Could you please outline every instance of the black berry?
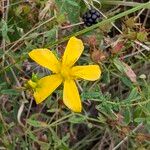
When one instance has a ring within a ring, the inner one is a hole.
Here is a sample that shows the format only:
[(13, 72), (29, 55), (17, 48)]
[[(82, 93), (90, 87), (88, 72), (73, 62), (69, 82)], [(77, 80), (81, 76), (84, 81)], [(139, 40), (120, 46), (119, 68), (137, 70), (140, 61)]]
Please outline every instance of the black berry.
[(83, 21), (86, 26), (90, 26), (97, 23), (97, 21), (98, 23), (101, 17), (100, 13), (95, 9), (92, 9), (88, 11), (83, 15), (82, 19), (83, 17)]
[(94, 9), (92, 9), (88, 11), (91, 13), (94, 14), (96, 13), (96, 10)]

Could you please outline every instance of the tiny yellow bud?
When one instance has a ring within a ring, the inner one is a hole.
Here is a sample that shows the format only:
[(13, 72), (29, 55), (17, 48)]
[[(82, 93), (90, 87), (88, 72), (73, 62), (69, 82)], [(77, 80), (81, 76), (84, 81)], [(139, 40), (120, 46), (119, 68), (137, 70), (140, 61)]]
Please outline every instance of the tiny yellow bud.
[(27, 82), (29, 86), (33, 89), (35, 89), (37, 85), (37, 83), (32, 81), (33, 80), (30, 80)]

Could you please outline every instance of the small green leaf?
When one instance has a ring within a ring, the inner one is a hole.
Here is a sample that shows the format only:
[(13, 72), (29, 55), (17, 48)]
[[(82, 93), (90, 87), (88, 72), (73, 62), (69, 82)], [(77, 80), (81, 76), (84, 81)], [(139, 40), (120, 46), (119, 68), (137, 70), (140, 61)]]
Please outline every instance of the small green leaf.
[(36, 120), (28, 119), (27, 122), (28, 124), (34, 127), (43, 127), (47, 125), (45, 122), (41, 122)]
[(73, 0), (66, 0), (70, 5), (78, 7), (78, 3)]
[(81, 95), (83, 99), (95, 99), (101, 97), (101, 93), (99, 92), (93, 91), (89, 91), (91, 92), (83, 92)]
[[(137, 99), (138, 98), (139, 100), (139, 95), (137, 89), (138, 88), (133, 88), (127, 99), (127, 100), (132, 101), (133, 99)], [(140, 96), (140, 98), (141, 98), (141, 97)]]
[(0, 121), (0, 136), (3, 132), (3, 125)]
[(116, 57), (113, 61), (118, 70), (122, 73), (124, 73), (125, 70), (123, 69), (125, 69), (123, 63), (117, 58)]
[(5, 42), (10, 42), (9, 38), (7, 34), (8, 32), (8, 28), (7, 24), (3, 19), (2, 21), (2, 28), (1, 29), (2, 33), (2, 37), (7, 41)]
[(124, 120), (127, 125), (131, 122), (131, 113), (130, 108), (127, 107), (124, 111)]
[(59, 7), (59, 12), (60, 10), (59, 14), (65, 14), (67, 18), (68, 18), (70, 22), (75, 23), (77, 23), (79, 20), (80, 11), (80, 7), (77, 2), (77, 0), (64, 0), (63, 2), (59, 0), (57, 0), (55, 1), (58, 7)]
[(30, 132), (28, 133), (29, 137), (30, 138), (34, 141), (38, 140), (37, 139), (35, 135)]
[(17, 91), (13, 89), (7, 89), (5, 90), (1, 90), (0, 93), (1, 94), (13, 95), (17, 95), (21, 94)]
[(33, 39), (37, 37), (38, 35), (38, 33), (34, 33), (30, 34), (27, 38), (24, 39)]
[(78, 123), (83, 123), (86, 119), (86, 117), (84, 116), (79, 115), (81, 116), (74, 116), (70, 117), (68, 121), (75, 124)]
[(132, 88), (133, 86), (132, 82), (126, 77), (124, 76), (120, 78), (122, 79), (121, 80), (127, 87)]
[(146, 119), (144, 118), (135, 118), (134, 121), (138, 123), (144, 122)]
[(102, 78), (104, 83), (109, 84), (110, 82), (110, 72), (108, 71), (106, 71), (103, 73), (103, 77)]

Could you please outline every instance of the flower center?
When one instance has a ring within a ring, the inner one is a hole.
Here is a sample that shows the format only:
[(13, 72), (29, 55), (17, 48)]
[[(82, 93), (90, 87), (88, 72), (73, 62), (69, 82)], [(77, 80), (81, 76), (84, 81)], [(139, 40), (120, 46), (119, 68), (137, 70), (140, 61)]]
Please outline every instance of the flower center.
[(71, 71), (69, 67), (64, 67), (62, 66), (60, 73), (63, 79), (67, 79), (71, 78)]

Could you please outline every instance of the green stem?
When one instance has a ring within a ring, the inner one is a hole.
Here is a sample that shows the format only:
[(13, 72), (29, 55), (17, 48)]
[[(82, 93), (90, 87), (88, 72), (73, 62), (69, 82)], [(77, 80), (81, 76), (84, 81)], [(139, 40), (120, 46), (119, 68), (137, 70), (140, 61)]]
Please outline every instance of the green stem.
[(58, 123), (74, 115), (72, 112), (71, 114), (69, 114), (63, 117), (52, 123), (46, 126), (48, 126), (49, 127), (57, 125)]
[(113, 5), (117, 5), (130, 6), (132, 7), (140, 5), (142, 3), (135, 2), (131, 2), (117, 1), (113, 1), (105, 0), (101, 0), (101, 4)]
[[(113, 105), (124, 107), (128, 107), (140, 105), (144, 105), (150, 102), (150, 99), (147, 100), (134, 103), (131, 103), (133, 102), (137, 99), (135, 99), (133, 100), (132, 101), (130, 104), (125, 104), (125, 102), (118, 102), (108, 101), (104, 101), (107, 103)], [(91, 99), (91, 100), (95, 101), (104, 102), (98, 99)]]

